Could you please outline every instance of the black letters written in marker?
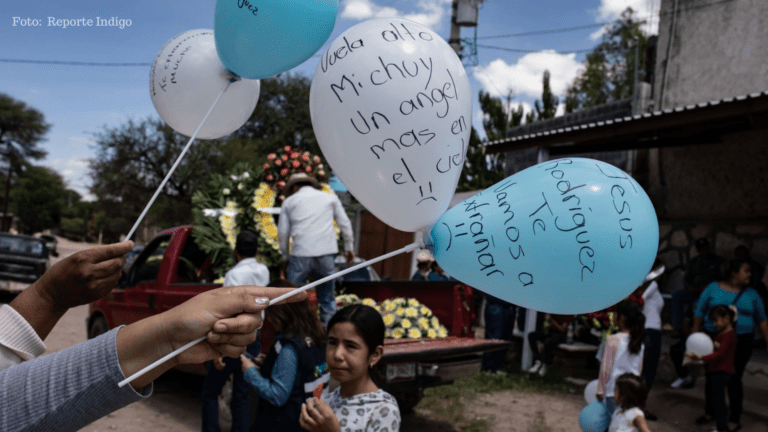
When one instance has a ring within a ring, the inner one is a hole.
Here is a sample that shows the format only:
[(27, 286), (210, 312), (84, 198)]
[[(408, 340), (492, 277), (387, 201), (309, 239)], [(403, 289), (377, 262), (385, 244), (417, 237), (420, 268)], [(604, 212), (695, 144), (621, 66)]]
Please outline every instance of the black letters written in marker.
[(246, 9), (251, 11), (254, 16), (257, 16), (258, 8), (254, 5), (253, 5), (247, 0), (238, 0), (238, 7), (241, 9), (245, 8)]

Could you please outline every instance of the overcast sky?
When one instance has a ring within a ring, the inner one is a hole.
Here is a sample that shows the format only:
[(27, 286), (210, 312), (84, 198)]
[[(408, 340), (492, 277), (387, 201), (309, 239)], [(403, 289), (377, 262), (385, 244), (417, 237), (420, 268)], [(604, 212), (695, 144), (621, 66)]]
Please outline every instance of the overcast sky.
[[(482, 114), (476, 101), (479, 90), (505, 97), (510, 89), (516, 94), (513, 103), (523, 103), (527, 110), (541, 94), (541, 79), (545, 68), (550, 71), (553, 92), (560, 97), (575, 77), (585, 57), (583, 51), (597, 44), (602, 30), (597, 24), (616, 19), (627, 6), (633, 7), (641, 17), (649, 17), (646, 32), (656, 34), (660, 0), (539, 0), (535, 1), (489, 0), (481, 6), (477, 31), (479, 45), (531, 52), (517, 52), (478, 47), (478, 66), (469, 69), (474, 101), (474, 124), (482, 134)], [(60, 0), (56, 1), (6, 2), (0, 13), (0, 60), (36, 60), (109, 63), (150, 63), (163, 45), (174, 36), (187, 30), (213, 27), (215, 2), (211, 0), (135, 0), (131, 2), (108, 2), (88, 0)], [(156, 114), (149, 96), (149, 66), (115, 67), (12, 63), (1, 61), (0, 66), (0, 90), (41, 111), (52, 127), (44, 146), (49, 156), (41, 163), (60, 172), (69, 186), (89, 198), (88, 160), (94, 156), (92, 134), (107, 125), (117, 126), (131, 119), (140, 120)], [(396, 16), (416, 21), (428, 26), (447, 39), (449, 34), (451, 0), (341, 0), (337, 22), (329, 41), (348, 28), (366, 19)], [(48, 17), (94, 19), (98, 17), (130, 20), (130, 27), (78, 27), (64, 28), (47, 26)], [(589, 26), (576, 31), (498, 38), (488, 37), (575, 27)], [(315, 57), (292, 70), (311, 78), (319, 59)], [(38, 27), (24, 27), (13, 17), (42, 19), (45, 23)], [(475, 29), (463, 27), (462, 38), (473, 38)]]

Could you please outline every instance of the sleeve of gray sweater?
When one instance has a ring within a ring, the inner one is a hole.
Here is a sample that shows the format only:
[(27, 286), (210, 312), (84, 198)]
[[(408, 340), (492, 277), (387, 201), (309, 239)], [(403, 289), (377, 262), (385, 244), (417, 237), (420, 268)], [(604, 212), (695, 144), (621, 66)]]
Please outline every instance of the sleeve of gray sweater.
[(129, 385), (119, 388), (117, 384), (125, 378), (118, 361), (116, 343), (118, 328), (96, 338), (61, 351), (13, 366), (0, 372), (0, 430), (8, 432), (37, 430), (44, 431), (75, 431), (108, 414), (148, 396), (152, 393), (152, 384), (137, 392)]

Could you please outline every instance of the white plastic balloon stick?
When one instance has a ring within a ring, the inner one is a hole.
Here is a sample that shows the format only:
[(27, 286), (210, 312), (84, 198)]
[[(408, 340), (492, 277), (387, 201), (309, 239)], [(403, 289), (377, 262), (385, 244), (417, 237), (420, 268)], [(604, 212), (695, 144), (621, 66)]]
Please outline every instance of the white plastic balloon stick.
[[(415, 242), (402, 248), (373, 259), (360, 263), (296, 289), (290, 292), (271, 300), (269, 305), (275, 304), (289, 297), (346, 274), (379, 262), (391, 257), (404, 253), (411, 252), (423, 246), (420, 242)], [(184, 351), (202, 341), (207, 337), (203, 336), (188, 343), (151, 364), (133, 375), (118, 383), (118, 387), (122, 387), (144, 374), (174, 357)], [(262, 311), (262, 321), (264, 317), (264, 311)]]
[(170, 170), (157, 189), (152, 197), (131, 229), (124, 240), (130, 240), (141, 222), (152, 205), (181, 161), (195, 139), (198, 133), (219, 101), (233, 81), (229, 80), (213, 103), (211, 107), (203, 118), (200, 124), (192, 135)]

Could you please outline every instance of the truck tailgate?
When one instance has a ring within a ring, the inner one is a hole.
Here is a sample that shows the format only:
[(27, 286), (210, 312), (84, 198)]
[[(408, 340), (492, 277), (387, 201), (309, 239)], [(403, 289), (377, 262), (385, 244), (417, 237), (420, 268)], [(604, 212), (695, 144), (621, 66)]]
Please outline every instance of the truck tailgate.
[(508, 349), (512, 344), (506, 341), (469, 338), (447, 337), (448, 338), (428, 339), (385, 339), (383, 361), (388, 362), (418, 361), (422, 362), (437, 359), (443, 360), (455, 357), (459, 357), (502, 349)]

